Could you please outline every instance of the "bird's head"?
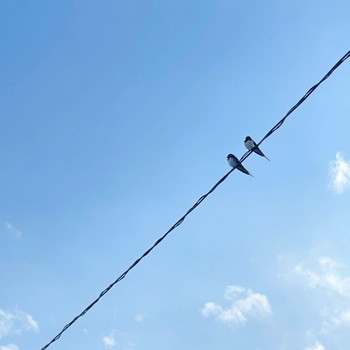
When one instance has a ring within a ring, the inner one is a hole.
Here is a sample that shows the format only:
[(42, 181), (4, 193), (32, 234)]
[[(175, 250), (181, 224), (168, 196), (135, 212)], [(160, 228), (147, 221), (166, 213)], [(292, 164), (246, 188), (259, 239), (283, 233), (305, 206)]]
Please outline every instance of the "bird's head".
[(232, 158), (233, 158), (233, 155), (232, 154), (228, 154), (227, 157), (227, 159)]
[(246, 136), (244, 143), (245, 142), (250, 141), (253, 139), (249, 136)]

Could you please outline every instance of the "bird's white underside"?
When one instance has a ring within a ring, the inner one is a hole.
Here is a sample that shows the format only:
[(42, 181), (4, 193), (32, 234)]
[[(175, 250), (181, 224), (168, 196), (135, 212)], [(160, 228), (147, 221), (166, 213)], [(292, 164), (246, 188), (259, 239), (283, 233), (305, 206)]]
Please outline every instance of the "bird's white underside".
[(246, 148), (249, 150), (250, 150), (255, 146), (254, 141), (250, 140), (249, 140), (244, 143)]
[(237, 161), (233, 158), (229, 158), (228, 160), (228, 164), (232, 167), (233, 167), (233, 168), (237, 166)]

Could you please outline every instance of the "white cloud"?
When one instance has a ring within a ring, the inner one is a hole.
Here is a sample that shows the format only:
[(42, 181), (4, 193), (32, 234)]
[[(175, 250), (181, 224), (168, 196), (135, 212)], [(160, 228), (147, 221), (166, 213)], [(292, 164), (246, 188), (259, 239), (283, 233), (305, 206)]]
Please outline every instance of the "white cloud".
[(9, 312), (3, 311), (5, 310), (0, 309), (0, 339), (5, 336), (13, 334), (20, 334), (23, 330), (34, 331), (38, 332), (39, 328), (38, 323), (34, 320), (32, 316), (22, 311)]
[(332, 318), (333, 321), (335, 325), (340, 326), (350, 326), (350, 309), (348, 309), (340, 312), (339, 314)]
[(124, 345), (122, 349), (125, 350), (134, 350), (135, 348), (135, 346), (132, 342), (128, 341), (127, 341), (125, 345)]
[(106, 349), (110, 349), (116, 346), (115, 333), (116, 333), (115, 330), (112, 330), (109, 336), (107, 336), (103, 337), (103, 343)]
[(330, 182), (329, 187), (335, 191), (337, 193), (342, 193), (348, 187), (350, 179), (350, 162), (347, 161), (343, 159), (342, 155), (338, 152), (336, 154), (336, 159), (330, 163), (330, 167), (329, 171), (331, 179)]
[(271, 312), (271, 307), (266, 296), (259, 293), (253, 293), (250, 289), (246, 289), (242, 287), (229, 285), (226, 289), (225, 294), (225, 299), (231, 301), (231, 305), (227, 309), (213, 302), (207, 302), (202, 309), (202, 315), (205, 317), (213, 316), (228, 326), (238, 327), (246, 324), (248, 320), (248, 317), (259, 317), (267, 315)]
[(38, 331), (39, 329), (38, 323), (34, 320), (32, 316), (28, 314), (24, 314), (25, 316), (25, 321), (27, 325), (27, 328), (35, 331)]
[(318, 261), (319, 268), (317, 272), (312, 271), (304, 268), (304, 267), (301, 263), (297, 265), (294, 269), (295, 272), (303, 276), (307, 279), (310, 288), (314, 288), (318, 287), (327, 289), (335, 292), (341, 295), (341, 296), (350, 297), (350, 277), (342, 276), (339, 272), (341, 265), (336, 262), (328, 257), (321, 257)]
[(327, 335), (340, 327), (350, 327), (350, 310), (349, 306), (350, 290), (350, 277), (345, 274), (342, 270), (346, 267), (328, 257), (322, 257), (318, 259), (318, 264), (313, 270), (307, 269), (301, 264), (298, 264), (293, 271), (302, 276), (306, 279), (309, 288), (318, 289), (323, 292), (321, 300), (325, 305), (321, 310), (320, 315), (323, 319), (320, 330), (320, 334)]
[(244, 292), (245, 290), (246, 289), (240, 286), (230, 285), (226, 287), (226, 290), (224, 295), (225, 299), (229, 300), (233, 300), (237, 297), (236, 296)]
[(135, 322), (140, 323), (144, 321), (144, 315), (140, 314), (137, 314), (134, 319), (135, 319)]
[[(350, 309), (345, 307), (349, 304), (348, 302), (344, 304), (340, 300), (336, 307), (327, 308), (327, 312), (322, 314), (325, 320), (323, 322), (321, 326), (320, 333), (324, 335), (328, 335), (331, 332), (340, 327), (350, 328)], [(341, 307), (345, 306), (343, 309)]]
[(6, 345), (0, 346), (0, 350), (19, 350), (19, 347), (13, 344), (10, 344)]
[(22, 231), (20, 230), (12, 224), (8, 222), (6, 222), (5, 225), (6, 228), (8, 232), (9, 232), (16, 238), (21, 238), (22, 236)]
[(320, 342), (316, 341), (312, 346), (306, 348), (305, 350), (325, 350), (325, 348)]

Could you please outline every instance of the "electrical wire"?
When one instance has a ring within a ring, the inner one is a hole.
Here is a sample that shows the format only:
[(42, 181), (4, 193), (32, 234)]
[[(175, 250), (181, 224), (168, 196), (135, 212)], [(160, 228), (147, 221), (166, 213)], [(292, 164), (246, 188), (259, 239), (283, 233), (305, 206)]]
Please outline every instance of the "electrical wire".
[[(285, 121), (290, 115), (292, 113), (315, 91), (325, 80), (329, 78), (336, 69), (345, 61), (350, 57), (350, 51), (348, 51), (327, 73), (319, 82), (312, 86), (298, 102), (289, 110), (286, 114), (269, 132), (257, 143), (257, 148), (264, 141), (269, 137), (278, 129), (282, 126)], [(243, 162), (252, 152), (252, 150), (251, 150), (247, 152), (241, 157), (240, 162)]]
[[(185, 214), (147, 250), (136, 260), (131, 264), (129, 268), (122, 273), (118, 278), (99, 294), (99, 296), (80, 313), (67, 324), (63, 328), (51, 341), (41, 348), (41, 350), (45, 350), (53, 343), (57, 341), (66, 330), (74, 324), (77, 320), (83, 316), (111, 289), (118, 283), (123, 280), (130, 271), (157, 246), (175, 229), (184, 222), (185, 218), (205, 200), (210, 194), (214, 192), (219, 185), (226, 180), (226, 178), (236, 169), (234, 168), (227, 173), (206, 193), (199, 198), (193, 206), (189, 208)], [(282, 126), (285, 121), (325, 80), (329, 78), (336, 69), (346, 60), (350, 57), (350, 49), (329, 71), (319, 82), (311, 87), (306, 93), (286, 114), (277, 124), (273, 126), (257, 144), (258, 146), (273, 134), (278, 129)], [(250, 156), (253, 150), (249, 150), (241, 157), (240, 162), (242, 162)]]

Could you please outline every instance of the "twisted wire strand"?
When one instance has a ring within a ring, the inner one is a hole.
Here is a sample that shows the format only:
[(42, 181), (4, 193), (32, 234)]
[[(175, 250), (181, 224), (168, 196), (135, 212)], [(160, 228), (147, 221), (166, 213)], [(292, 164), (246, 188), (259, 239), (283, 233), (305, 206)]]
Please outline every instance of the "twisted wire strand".
[[(271, 130), (267, 132), (265, 136), (258, 142), (256, 147), (257, 147), (262, 143), (269, 137), (277, 130), (281, 127), (287, 118), (316, 90), (325, 80), (329, 78), (336, 69), (345, 61), (350, 57), (350, 51), (348, 51), (344, 56), (340, 58), (338, 62), (334, 65), (320, 81), (311, 87), (299, 101), (292, 107), (290, 109), (286, 114), (277, 124), (273, 126)], [(241, 157), (240, 162), (242, 162), (252, 153), (251, 149), (250, 151), (248, 151)]]
[[(215, 191), (218, 186), (226, 180), (226, 178), (236, 169), (234, 168), (228, 172), (206, 193), (199, 198), (192, 207), (190, 207), (184, 215), (147, 250), (136, 260), (132, 263), (128, 269), (123, 272), (120, 276), (105, 289), (101, 292), (97, 298), (67, 324), (63, 328), (51, 341), (41, 348), (41, 350), (45, 350), (53, 343), (57, 341), (66, 330), (74, 324), (77, 320), (83, 316), (111, 289), (118, 283), (125, 278), (128, 273), (137, 265), (171, 233), (175, 229), (183, 223), (187, 216), (203, 202), (209, 195)], [(277, 124), (272, 127), (260, 141), (257, 145), (258, 146), (282, 126), (285, 121), (325, 80), (329, 78), (336, 69), (346, 60), (350, 57), (350, 49), (329, 71), (320, 81), (309, 89), (306, 93), (286, 114)], [(240, 161), (241, 163), (250, 156), (253, 151), (249, 150), (241, 157)]]

